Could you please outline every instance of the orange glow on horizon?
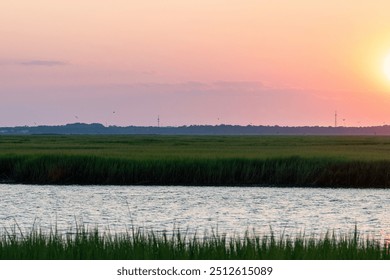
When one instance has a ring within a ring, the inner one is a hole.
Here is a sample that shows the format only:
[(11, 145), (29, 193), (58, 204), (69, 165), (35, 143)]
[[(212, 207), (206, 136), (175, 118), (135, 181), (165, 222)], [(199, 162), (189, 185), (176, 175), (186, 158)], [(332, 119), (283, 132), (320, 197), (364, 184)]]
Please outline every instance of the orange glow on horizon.
[[(146, 0), (120, 0), (110, 1), (82, 0), (78, 1), (22, 0), (5, 0), (0, 2), (0, 94), (3, 99), (18, 104), (23, 100), (32, 111), (42, 103), (51, 100), (66, 100), (70, 112), (82, 94), (93, 100), (90, 115), (93, 120), (107, 103), (118, 106), (129, 102), (138, 108), (147, 107), (163, 94), (167, 95), (162, 102), (154, 105), (162, 116), (165, 110), (172, 115), (172, 124), (179, 123), (183, 117), (179, 113), (186, 112), (188, 120), (201, 123), (216, 119), (214, 115), (231, 114), (230, 122), (246, 123), (329, 124), (335, 109), (345, 113), (345, 119), (354, 119), (353, 123), (382, 123), (390, 119), (390, 67), (388, 62), (390, 53), (390, 22), (388, 18), (390, 2), (382, 0), (343, 2), (336, 0), (322, 1), (318, 0), (280, 0), (266, 1), (244, 0), (201, 0), (193, 1), (171, 0), (162, 1)], [(30, 118), (14, 104), (15, 117), (0, 113), (0, 119)], [(153, 113), (147, 110), (132, 118), (145, 124)], [(191, 104), (206, 104), (204, 114), (198, 114), (200, 108), (190, 108)], [(310, 116), (306, 116), (300, 111), (314, 106)], [(166, 100), (180, 100), (175, 107)], [(124, 122), (131, 117), (129, 113), (119, 121)], [(13, 107), (5, 103), (0, 110)], [(253, 88), (253, 82), (261, 85)]]

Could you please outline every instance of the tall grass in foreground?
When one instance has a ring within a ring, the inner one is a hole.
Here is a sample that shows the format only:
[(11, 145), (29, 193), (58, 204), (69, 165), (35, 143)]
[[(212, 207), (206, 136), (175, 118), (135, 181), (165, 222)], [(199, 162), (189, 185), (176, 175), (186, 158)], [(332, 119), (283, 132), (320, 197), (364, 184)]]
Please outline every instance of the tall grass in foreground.
[(375, 260), (390, 259), (390, 255), (386, 247), (373, 239), (362, 239), (356, 229), (352, 234), (338, 237), (334, 234), (327, 234), (319, 239), (302, 236), (294, 238), (282, 237), (276, 238), (272, 233), (268, 236), (251, 236), (248, 232), (242, 238), (238, 237), (227, 238), (223, 235), (213, 235), (201, 238), (185, 236), (178, 230), (172, 236), (165, 233), (157, 234), (151, 231), (147, 232), (137, 229), (121, 234), (100, 233), (97, 229), (90, 231), (80, 226), (74, 235), (62, 235), (54, 231), (46, 234), (37, 229), (25, 234), (21, 233), (5, 231), (0, 240), (0, 259), (15, 259), (19, 260), (26, 259), (30, 260), (37, 259), (51, 260), (56, 259), (70, 259), (75, 260), (80, 259), (93, 260), (108, 259), (112, 260), (116, 259), (161, 260), (165, 259), (174, 260), (230, 259), (239, 260), (253, 259), (306, 260), (351, 260), (355, 259), (368, 260)]
[(20, 156), (11, 155), (0, 157), (0, 180), (19, 183), (42, 184), (54, 184), (143, 185), (253, 185), (266, 184), (335, 187), (390, 187), (390, 161), (351, 161), (322, 158), (303, 158), (296, 156), (292, 157), (263, 159), (235, 158), (180, 158), (158, 159), (140, 159), (136, 160), (119, 158), (106, 158), (94, 156), (72, 155), (40, 155)]

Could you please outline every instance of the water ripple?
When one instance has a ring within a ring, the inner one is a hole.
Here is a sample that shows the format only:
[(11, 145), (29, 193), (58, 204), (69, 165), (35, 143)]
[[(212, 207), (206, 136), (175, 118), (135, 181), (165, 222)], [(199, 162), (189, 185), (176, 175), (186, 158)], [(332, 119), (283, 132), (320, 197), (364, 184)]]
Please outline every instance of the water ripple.
[(364, 190), (352, 189), (289, 188), (255, 187), (210, 187), (120, 186), (56, 186), (0, 185), (0, 221), (3, 228), (12, 226), (16, 221), (21, 228), (29, 229), (34, 226), (38, 226), (49, 229), (56, 225), (58, 229), (69, 232), (78, 224), (86, 224), (89, 228), (97, 226), (112, 231), (127, 231), (133, 226), (160, 231), (176, 229), (188, 230), (188, 233), (199, 233), (216, 229), (221, 233), (232, 233), (241, 234), (248, 230), (256, 229), (256, 233), (268, 234), (271, 228), (276, 233), (292, 235), (304, 232), (308, 235), (320, 235), (333, 230), (342, 233), (350, 232), (356, 224), (361, 232), (377, 235), (380, 230), (390, 232), (390, 220), (387, 215), (390, 209), (390, 191), (381, 189)]

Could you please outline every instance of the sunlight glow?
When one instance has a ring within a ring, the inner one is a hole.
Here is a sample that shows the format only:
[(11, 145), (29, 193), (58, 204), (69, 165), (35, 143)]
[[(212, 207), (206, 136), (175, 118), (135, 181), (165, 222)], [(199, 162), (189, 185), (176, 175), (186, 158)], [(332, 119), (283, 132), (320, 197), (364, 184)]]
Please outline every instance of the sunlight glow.
[(387, 78), (390, 80), (390, 53), (385, 59), (383, 67), (384, 67), (383, 70), (384, 68), (384, 72)]

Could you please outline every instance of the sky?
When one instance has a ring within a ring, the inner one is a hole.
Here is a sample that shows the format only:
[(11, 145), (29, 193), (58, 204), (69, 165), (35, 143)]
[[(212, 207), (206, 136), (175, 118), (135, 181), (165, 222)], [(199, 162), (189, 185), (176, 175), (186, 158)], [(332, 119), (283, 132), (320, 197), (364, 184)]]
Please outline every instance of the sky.
[(339, 126), (366, 126), (390, 124), (390, 23), (388, 16), (390, 0), (321, 1), (317, 0), (163, 0), (0, 0), (0, 126), (12, 126), (59, 125), (78, 122), (125, 126), (131, 125), (156, 126), (158, 117), (162, 126), (234, 124), (239, 125), (324, 126), (334, 126), (336, 110)]

